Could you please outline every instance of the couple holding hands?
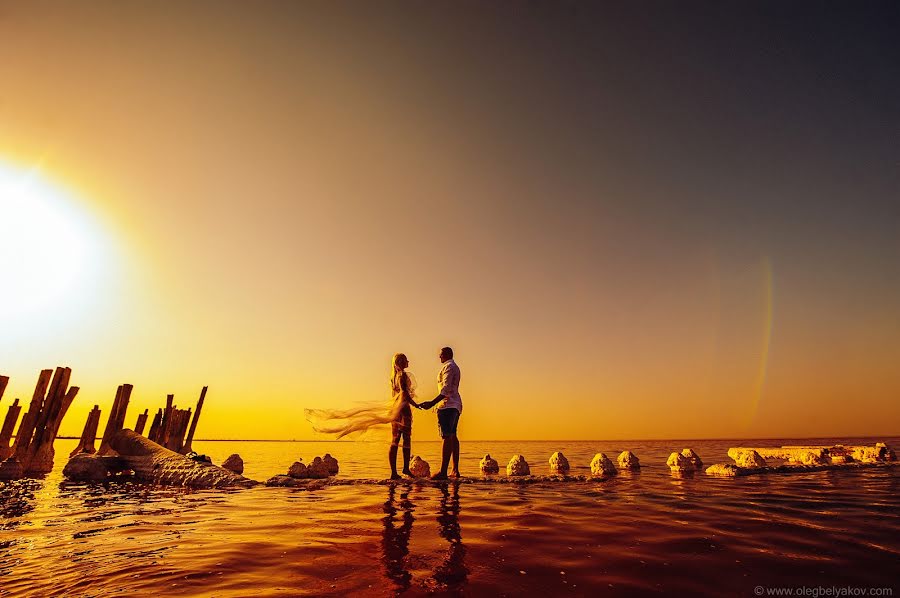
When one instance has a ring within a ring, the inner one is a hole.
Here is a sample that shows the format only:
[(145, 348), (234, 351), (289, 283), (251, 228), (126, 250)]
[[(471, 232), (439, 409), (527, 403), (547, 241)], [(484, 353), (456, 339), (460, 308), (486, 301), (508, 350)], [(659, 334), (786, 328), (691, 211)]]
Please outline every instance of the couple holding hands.
[(405, 370), (409, 365), (409, 361), (403, 353), (395, 354), (392, 361), (391, 383), (393, 399), (391, 414), (392, 442), (389, 451), (389, 460), (392, 472), (391, 479), (401, 479), (396, 466), (398, 447), (402, 438), (403, 458), (402, 474), (411, 475), (409, 468), (411, 453), (412, 407), (428, 410), (437, 405), (437, 419), (442, 443), (442, 459), (440, 471), (431, 477), (435, 480), (448, 480), (448, 467), (452, 458), (453, 465), (450, 476), (459, 477), (459, 458), (460, 450), (457, 435), (457, 427), (462, 408), (462, 402), (459, 392), (460, 370), (453, 358), (453, 350), (449, 347), (442, 347), (439, 356), (442, 366), (438, 376), (439, 394), (432, 400), (419, 403), (415, 401), (416, 382), (414, 376)]

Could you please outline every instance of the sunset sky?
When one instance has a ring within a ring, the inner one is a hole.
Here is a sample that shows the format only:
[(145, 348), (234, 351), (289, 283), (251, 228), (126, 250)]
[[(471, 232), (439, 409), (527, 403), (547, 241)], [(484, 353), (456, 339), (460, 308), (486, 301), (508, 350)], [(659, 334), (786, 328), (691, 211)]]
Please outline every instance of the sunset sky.
[[(303, 415), (304, 407), (348, 407), (359, 401), (387, 399), (390, 356), (406, 351), (423, 399), (433, 398), (440, 346), (453, 346), (462, 372), (460, 439), (593, 439), (874, 435), (900, 432), (900, 3), (819, 3), (629, 3), (37, 2), (0, 2), (0, 373), (11, 377), (0, 418), (14, 397), (29, 400), (40, 369), (68, 364), (80, 390), (60, 433), (79, 435), (89, 408), (99, 403), (105, 423), (118, 383), (136, 385), (126, 425), (174, 392), (179, 407), (193, 406), (203, 385), (210, 386), (198, 437), (317, 439)], [(437, 439), (434, 413), (415, 412), (414, 439)]]

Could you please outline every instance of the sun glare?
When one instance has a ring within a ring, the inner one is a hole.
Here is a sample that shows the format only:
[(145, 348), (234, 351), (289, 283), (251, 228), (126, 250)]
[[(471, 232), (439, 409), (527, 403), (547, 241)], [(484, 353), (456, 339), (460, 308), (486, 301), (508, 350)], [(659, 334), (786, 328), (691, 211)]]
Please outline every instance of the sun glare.
[(97, 243), (89, 220), (69, 193), (44, 178), (36, 167), (26, 171), (0, 163), (0, 290), (0, 312), (14, 322), (24, 324), (22, 316), (66, 307), (68, 299), (83, 297), (84, 287), (92, 278), (90, 270), (98, 265), (96, 258)]

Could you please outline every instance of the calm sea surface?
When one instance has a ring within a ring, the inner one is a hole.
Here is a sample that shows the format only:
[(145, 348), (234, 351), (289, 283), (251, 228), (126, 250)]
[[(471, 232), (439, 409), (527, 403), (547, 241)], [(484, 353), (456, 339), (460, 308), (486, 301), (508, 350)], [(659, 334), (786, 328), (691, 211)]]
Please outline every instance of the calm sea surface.
[[(576, 474), (589, 473), (589, 461), (598, 450), (614, 459), (625, 448), (638, 454), (644, 469), (600, 482), (534, 484), (358, 485), (306, 490), (261, 487), (237, 491), (195, 491), (124, 484), (100, 485), (64, 484), (61, 471), (74, 440), (58, 440), (56, 467), (46, 478), (0, 484), (0, 596), (202, 595), (207, 596), (455, 594), (468, 595), (601, 595), (754, 596), (761, 588), (889, 588), (900, 597), (900, 467), (756, 476), (736, 479), (674, 478), (664, 463), (670, 451), (693, 447), (707, 464), (725, 461), (728, 446), (822, 443), (873, 444), (876, 439), (831, 438), (814, 440), (730, 441), (462, 442), (462, 474), (477, 475), (478, 460), (489, 451), (503, 466), (515, 452), (526, 456), (534, 473), (547, 473), (547, 459), (554, 450), (564, 450)], [(245, 475), (261, 481), (287, 469), (291, 462), (330, 452), (340, 460), (342, 478), (386, 477), (386, 446), (379, 443), (325, 442), (196, 442), (195, 447), (218, 463), (235, 451), (245, 459)], [(440, 444), (420, 441), (413, 448), (436, 468)], [(900, 446), (899, 438), (882, 438), (894, 447)]]

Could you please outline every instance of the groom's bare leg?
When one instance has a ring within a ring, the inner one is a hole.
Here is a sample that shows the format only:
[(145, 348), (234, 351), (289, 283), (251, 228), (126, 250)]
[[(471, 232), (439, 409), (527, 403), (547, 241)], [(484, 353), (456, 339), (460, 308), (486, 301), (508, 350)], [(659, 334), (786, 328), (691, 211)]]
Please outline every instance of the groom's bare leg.
[(452, 456), (455, 437), (449, 436), (443, 439), (442, 448), (442, 460), (440, 472), (440, 476), (446, 478), (450, 460)]
[(451, 475), (459, 477), (459, 462), (460, 448), (459, 441), (457, 435), (452, 437), (453, 442), (452, 457), (452, 465)]

